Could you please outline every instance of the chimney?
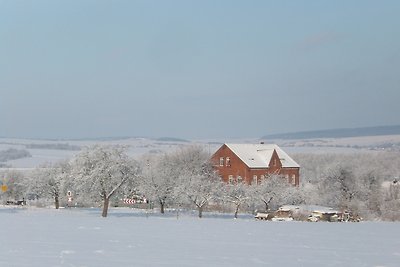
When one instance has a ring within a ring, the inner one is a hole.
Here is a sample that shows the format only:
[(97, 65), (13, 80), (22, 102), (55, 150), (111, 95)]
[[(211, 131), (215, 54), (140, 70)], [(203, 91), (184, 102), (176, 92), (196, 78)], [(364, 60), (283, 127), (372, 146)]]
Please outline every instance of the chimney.
[(264, 141), (261, 141), (260, 144), (264, 144)]

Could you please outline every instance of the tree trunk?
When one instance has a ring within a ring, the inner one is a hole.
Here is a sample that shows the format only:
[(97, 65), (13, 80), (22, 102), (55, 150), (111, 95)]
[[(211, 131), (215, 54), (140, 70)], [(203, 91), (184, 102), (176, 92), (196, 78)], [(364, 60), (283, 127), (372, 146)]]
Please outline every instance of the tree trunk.
[(203, 207), (201, 206), (202, 207), (198, 207), (198, 214), (199, 218), (202, 218)]
[(105, 197), (107, 198), (104, 198), (103, 206), (102, 217), (107, 217), (109, 204), (109, 198)]
[(59, 197), (57, 196), (54, 197), (55, 203), (55, 208), (58, 209), (59, 209)]
[(273, 198), (274, 197), (270, 197), (269, 200), (267, 200), (263, 199), (263, 201), (265, 204), (265, 211), (268, 211), (269, 209), (269, 204)]
[(234, 213), (234, 217), (236, 220), (238, 216), (239, 206), (241, 205), (236, 205), (235, 214)]
[(160, 201), (160, 213), (163, 214), (165, 213), (164, 208), (165, 203), (162, 201)]

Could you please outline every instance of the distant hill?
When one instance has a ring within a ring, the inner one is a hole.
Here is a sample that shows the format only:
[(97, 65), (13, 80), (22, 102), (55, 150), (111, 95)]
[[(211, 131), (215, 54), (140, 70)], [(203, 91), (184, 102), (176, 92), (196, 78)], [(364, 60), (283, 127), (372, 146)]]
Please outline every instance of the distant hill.
[(155, 139), (156, 141), (171, 142), (191, 142), (189, 141), (184, 139), (172, 137), (162, 137)]
[(301, 139), (324, 138), (337, 138), (354, 137), (369, 136), (392, 135), (400, 135), (400, 125), (396, 125), (394, 126), (379, 126), (373, 127), (351, 128), (332, 129), (326, 130), (308, 131), (288, 133), (276, 134), (263, 136), (262, 139)]

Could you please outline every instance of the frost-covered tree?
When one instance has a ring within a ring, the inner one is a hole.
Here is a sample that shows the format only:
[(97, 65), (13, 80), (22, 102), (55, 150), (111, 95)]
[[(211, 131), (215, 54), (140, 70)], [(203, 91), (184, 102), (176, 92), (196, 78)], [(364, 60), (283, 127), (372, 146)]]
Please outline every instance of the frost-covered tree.
[(229, 184), (225, 185), (224, 190), (225, 191), (224, 195), (224, 199), (225, 201), (234, 205), (234, 218), (236, 219), (238, 216), (239, 208), (245, 204), (248, 204), (251, 198), (250, 197), (250, 186), (243, 182), (238, 182), (240, 183), (233, 184)]
[(147, 198), (152, 199), (158, 203), (160, 207), (160, 212), (164, 214), (166, 205), (171, 205), (175, 198), (175, 193), (178, 182), (177, 179), (178, 174), (171, 159), (171, 155), (165, 154), (163, 155), (154, 155), (150, 156), (148, 155), (142, 158), (141, 162), (142, 164), (142, 173), (139, 188), (146, 196)]
[(210, 155), (204, 151), (200, 146), (189, 146), (172, 153), (170, 159), (176, 175), (177, 177), (178, 185), (175, 191), (175, 198), (178, 202), (191, 204), (195, 206), (198, 211), (199, 218), (201, 218), (204, 209), (215, 196), (218, 191), (218, 187), (220, 186), (220, 178), (215, 174), (210, 161)]
[(59, 210), (60, 204), (60, 198), (64, 192), (64, 186), (67, 179), (71, 170), (70, 164), (66, 161), (52, 164), (47, 164), (35, 169), (31, 176), (29, 180), (29, 187), (30, 193), (34, 193), (41, 197), (49, 197), (53, 200), (55, 208)]
[(381, 215), (383, 219), (393, 221), (400, 220), (400, 182), (396, 179), (392, 180), (394, 181), (388, 181), (384, 183), (383, 188), (383, 193), (381, 203), (381, 207), (382, 213)]
[(329, 198), (325, 201), (334, 205), (342, 209), (349, 209), (350, 202), (354, 200), (359, 192), (359, 188), (357, 184), (356, 178), (349, 168), (342, 166), (338, 166), (333, 169), (328, 170), (327, 174), (323, 178), (320, 189), (325, 189), (326, 197)]
[(110, 200), (123, 186), (129, 183), (132, 187), (139, 174), (140, 170), (138, 163), (127, 156), (125, 148), (117, 146), (99, 146), (97, 145), (84, 150), (76, 156), (72, 163), (75, 186), (81, 194), (85, 194), (87, 197), (96, 198), (100, 197), (103, 204), (102, 217), (107, 217)]
[(252, 184), (249, 189), (249, 194), (253, 200), (257, 201), (261, 201), (264, 205), (266, 211), (270, 210), (271, 202), (275, 209), (278, 205), (289, 204), (286, 198), (288, 194), (287, 193), (290, 187), (294, 187), (286, 181), (284, 177), (276, 175), (268, 175), (258, 184)]
[[(364, 218), (370, 219), (383, 218), (392, 220), (394, 214), (400, 213), (400, 210), (396, 204), (388, 204), (387, 199), (387, 190), (381, 186), (384, 181), (392, 181), (394, 177), (398, 176), (400, 172), (400, 154), (395, 152), (361, 152), (363, 153), (345, 154), (298, 154), (293, 156), (301, 166), (301, 177), (302, 184), (299, 188), (307, 204), (313, 204), (324, 205), (340, 209), (348, 209)], [(385, 214), (391, 214), (388, 218)]]
[(202, 173), (204, 174), (200, 174), (182, 175), (181, 178), (182, 183), (180, 187), (180, 191), (182, 195), (186, 196), (189, 202), (195, 206), (198, 211), (198, 217), (202, 219), (203, 210), (211, 201), (217, 197), (219, 192), (222, 185), (218, 176), (214, 175), (209, 175)]

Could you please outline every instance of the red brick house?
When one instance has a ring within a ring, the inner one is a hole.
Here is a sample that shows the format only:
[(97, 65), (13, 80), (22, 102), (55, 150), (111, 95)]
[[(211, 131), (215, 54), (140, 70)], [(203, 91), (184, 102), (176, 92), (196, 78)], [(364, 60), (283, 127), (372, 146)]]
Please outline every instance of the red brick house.
[(258, 183), (267, 175), (280, 175), (286, 177), (286, 178), (290, 184), (298, 186), (299, 184), (299, 174), (300, 166), (286, 153), (278, 146), (274, 144), (224, 144), (213, 154), (212, 161), (219, 174), (225, 182), (229, 183), (242, 182), (246, 182), (247, 184)]

